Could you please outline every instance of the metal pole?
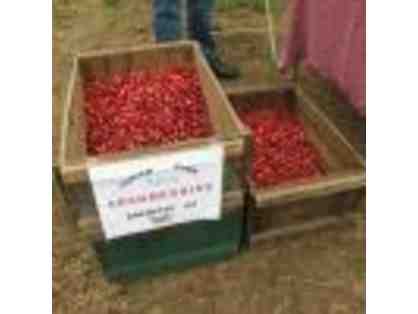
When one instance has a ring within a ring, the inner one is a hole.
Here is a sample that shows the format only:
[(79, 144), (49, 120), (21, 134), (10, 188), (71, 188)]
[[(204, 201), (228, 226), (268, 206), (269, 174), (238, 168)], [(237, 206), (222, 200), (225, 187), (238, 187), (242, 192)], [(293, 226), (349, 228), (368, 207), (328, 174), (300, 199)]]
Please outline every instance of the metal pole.
[(265, 0), (265, 9), (266, 17), (268, 25), (268, 30), (270, 42), (271, 55), (277, 67), (278, 65), (279, 67), (279, 61), (276, 43), (276, 40), (274, 32), (273, 19), (273, 15), (272, 13), (270, 0)]

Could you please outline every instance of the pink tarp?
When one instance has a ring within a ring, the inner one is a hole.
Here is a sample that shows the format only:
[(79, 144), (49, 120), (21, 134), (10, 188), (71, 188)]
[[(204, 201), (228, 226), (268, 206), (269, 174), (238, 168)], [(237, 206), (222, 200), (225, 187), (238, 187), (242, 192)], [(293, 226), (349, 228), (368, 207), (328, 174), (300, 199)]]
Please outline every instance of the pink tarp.
[(307, 68), (315, 69), (325, 78), (334, 82), (360, 114), (365, 115), (365, 81), (366, 45), (365, 40), (366, 26), (365, 15), (366, 11), (365, 4), (366, 0), (292, 0), (291, 11), (291, 30), (286, 33), (281, 58), (282, 69), (287, 69), (292, 65), (302, 61)]

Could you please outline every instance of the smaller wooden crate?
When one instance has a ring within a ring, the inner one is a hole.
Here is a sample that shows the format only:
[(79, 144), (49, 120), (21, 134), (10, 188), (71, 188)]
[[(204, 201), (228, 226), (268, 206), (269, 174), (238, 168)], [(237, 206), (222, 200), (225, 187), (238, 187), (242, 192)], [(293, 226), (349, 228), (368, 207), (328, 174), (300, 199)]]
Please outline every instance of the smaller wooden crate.
[[(230, 172), (238, 174), (232, 176), (233, 180), (227, 181), (234, 186), (225, 189), (222, 208), (237, 208), (236, 204), (242, 201), (245, 189), (244, 174), (247, 170), (249, 160), (245, 158), (246, 152), (249, 148), (249, 132), (238, 123), (233, 111), (228, 104), (228, 100), (219, 83), (207, 63), (198, 45), (193, 42), (176, 42), (171, 43), (112, 50), (105, 50), (82, 53), (75, 58), (69, 85), (68, 96), (66, 101), (63, 120), (62, 141), (59, 164), (60, 173), (64, 192), (68, 205), (64, 213), (67, 222), (81, 228), (94, 239), (103, 239), (103, 236), (88, 175), (89, 167), (100, 164), (111, 163), (141, 158), (145, 156), (163, 154), (170, 151), (180, 151), (186, 149), (202, 147), (215, 142), (221, 142), (225, 148), (225, 179), (230, 178)], [(211, 122), (214, 129), (214, 136), (209, 138), (186, 141), (182, 143), (113, 154), (106, 154), (93, 157), (87, 155), (86, 146), (86, 124), (84, 112), (83, 82), (86, 76), (93, 74), (99, 77), (105, 77), (118, 72), (137, 70), (155, 70), (162, 69), (171, 65), (178, 65), (192, 67), (197, 70), (202, 88), (208, 107)]]
[(239, 90), (229, 93), (229, 97), (235, 109), (250, 104), (254, 105), (265, 100), (279, 105), (289, 104), (303, 122), (309, 141), (316, 147), (320, 154), (326, 174), (320, 178), (299, 180), (269, 188), (257, 188), (249, 178), (249, 187), (250, 191), (248, 215), (251, 226), (250, 242), (255, 243), (277, 236), (319, 227), (344, 221), (357, 209), (365, 194), (365, 165), (361, 157), (317, 106), (300, 89), (269, 87)]

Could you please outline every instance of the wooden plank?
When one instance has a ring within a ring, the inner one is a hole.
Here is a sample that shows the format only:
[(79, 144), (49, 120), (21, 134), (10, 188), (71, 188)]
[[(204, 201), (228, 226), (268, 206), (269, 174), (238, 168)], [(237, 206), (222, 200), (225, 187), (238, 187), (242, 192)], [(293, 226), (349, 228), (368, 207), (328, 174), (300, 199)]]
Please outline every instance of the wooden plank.
[(79, 62), (80, 70), (80, 75), (83, 77), (90, 77), (94, 76), (98, 78), (99, 79), (105, 79), (108, 75), (109, 72), (108, 67), (108, 63), (106, 59), (106, 57), (100, 57), (93, 56), (89, 57), (84, 57), (86, 58), (78, 57), (77, 60), (78, 64)]
[(67, 196), (64, 191), (64, 185), (61, 178), (58, 167), (53, 167), (52, 173), (53, 175), (53, 200), (59, 200), (57, 204), (53, 204), (59, 206), (58, 210), (60, 215), (61, 221), (63, 223), (65, 231), (74, 232), (77, 228), (78, 212), (75, 207), (71, 206)]
[(235, 139), (241, 137), (249, 136), (251, 131), (240, 121), (232, 107), (220, 83), (211, 69), (200, 49), (195, 50), (199, 60), (199, 67), (204, 74), (201, 75), (205, 80), (204, 84), (208, 93), (206, 96), (211, 100), (211, 105), (215, 111), (215, 119), (220, 125), (220, 132), (223, 136), (224, 139)]
[[(168, 51), (174, 49), (191, 49), (190, 47), (194, 45), (194, 43), (190, 41), (185, 40), (183, 41), (179, 41), (162, 43), (154, 44), (130, 45), (129, 47), (107, 48), (92, 50), (80, 52), (77, 56), (77, 58), (82, 59), (86, 59), (96, 57), (105, 57), (111, 55), (115, 55), (129, 53), (127, 54), (144, 53), (149, 52), (155, 54), (157, 50), (161, 50)], [(147, 63), (147, 60), (143, 61)]]
[(244, 86), (236, 87), (228, 90), (227, 94), (233, 103), (243, 97), (250, 96), (254, 94), (275, 93), (280, 94), (278, 95), (283, 95), (287, 92), (295, 90), (295, 83), (287, 82), (280, 85), (280, 87), (271, 84), (267, 84), (263, 83), (262, 85)]
[(252, 149), (251, 132), (240, 120), (232, 106), (220, 83), (213, 72), (210, 68), (201, 50), (195, 45), (196, 52), (199, 57), (199, 69), (206, 74), (200, 76), (204, 78), (204, 84), (206, 84), (208, 93), (206, 96), (213, 100), (210, 104), (210, 108), (214, 109), (215, 120), (220, 123), (220, 131), (226, 144), (225, 145), (227, 158), (234, 158), (241, 155), (245, 160), (246, 166), (244, 170), (249, 171), (251, 164), (251, 153)]
[(126, 53), (114, 55), (113, 56), (106, 59), (108, 61), (108, 65), (107, 67), (108, 71), (107, 75), (111, 75), (114, 73), (119, 73), (128, 72), (131, 70), (132, 64), (132, 58), (133, 60), (132, 54)]
[(267, 189), (257, 189), (253, 187), (251, 191), (256, 203), (256, 207), (267, 207), (276, 206), (298, 200), (302, 199), (327, 196), (341, 192), (359, 189), (363, 188), (365, 186), (366, 178), (364, 171), (360, 170), (347, 170), (320, 178), (316, 180), (302, 180), (284, 185)]
[[(85, 182), (89, 180), (87, 172), (90, 167), (101, 165), (108, 163), (114, 163), (126, 161), (133, 159), (140, 159), (152, 155), (154, 156), (161, 155), (171, 152), (177, 151), (177, 152), (206, 146), (215, 143), (222, 143), (222, 142), (214, 138), (203, 140), (194, 140), (173, 145), (165, 146), (161, 148), (152, 148), (136, 150), (114, 154), (105, 154), (100, 156), (100, 158), (92, 157), (88, 157), (86, 161), (75, 166), (69, 165), (65, 165), (61, 167), (62, 175), (66, 184), (70, 184), (80, 182)], [(244, 150), (246, 149), (244, 141), (238, 141), (229, 141), (223, 142), (225, 151), (225, 155), (229, 159), (233, 159), (242, 158)]]
[(345, 167), (354, 167), (365, 168), (365, 163), (362, 157), (346, 139), (338, 129), (318, 107), (308, 95), (299, 88), (297, 92), (301, 110), (313, 127), (315, 127), (318, 133), (326, 144), (334, 149), (335, 153), (345, 162)]
[(158, 147), (146, 147), (129, 151), (121, 152), (117, 153), (103, 154), (99, 156), (87, 158), (86, 167), (88, 168), (94, 166), (111, 163), (116, 163), (136, 159), (148, 158), (150, 156), (158, 156), (173, 152), (177, 152), (186, 151), (192, 149), (206, 148), (210, 145), (217, 143), (222, 143), (221, 140), (215, 137), (211, 137), (209, 138), (197, 139), (193, 139), (186, 141), (173, 144), (170, 144)]
[(347, 214), (342, 216), (331, 216), (323, 217), (310, 221), (303, 223), (276, 229), (270, 230), (270, 231), (258, 234), (250, 238), (250, 245), (256, 245), (268, 240), (275, 239), (292, 236), (303, 233), (310, 232), (329, 227), (334, 226), (339, 226), (354, 223), (359, 215), (353, 214)]
[(253, 214), (257, 218), (257, 222), (255, 225), (255, 233), (262, 233), (274, 229), (279, 229), (291, 225), (295, 225), (316, 219), (320, 217), (331, 216), (339, 216), (349, 212), (355, 211), (358, 207), (359, 201), (364, 193), (364, 190), (353, 190), (351, 191), (346, 191), (317, 198), (308, 198), (298, 200), (277, 206), (268, 207), (266, 208), (254, 207)]
[(75, 58), (69, 84), (69, 89), (66, 101), (64, 105), (62, 124), (61, 137), (60, 157), (59, 164), (61, 177), (64, 183), (70, 180), (76, 181), (85, 177), (85, 173), (78, 170), (74, 177), (72, 171), (66, 171), (65, 167), (80, 167), (86, 159), (86, 123), (84, 114), (82, 84), (80, 73), (80, 70), (77, 59)]
[(343, 170), (344, 166), (343, 162), (339, 159), (330, 147), (330, 146), (325, 144), (323, 139), (320, 135), (316, 130), (306, 118), (305, 116), (300, 117), (303, 122), (306, 136), (307, 140), (313, 145), (318, 152), (321, 158), (322, 167), (325, 171), (329, 173)]
[(194, 50), (196, 66), (201, 81), (200, 82), (202, 87), (203, 93), (207, 102), (210, 117), (216, 134), (222, 134), (222, 123), (221, 119), (222, 117), (220, 112), (221, 108), (220, 107), (223, 103), (219, 96), (218, 90), (214, 86), (213, 82), (214, 78), (213, 73), (209, 67), (206, 60), (203, 55), (200, 49), (196, 44)]
[(364, 158), (366, 154), (366, 149), (365, 145), (366, 137), (366, 121), (365, 116), (361, 117), (358, 113), (341, 94), (332, 83), (324, 79), (317, 73), (310, 71), (308, 71), (301, 66), (300, 73), (300, 79), (299, 86), (305, 93), (309, 95), (339, 130), (344, 136), (363, 157)]

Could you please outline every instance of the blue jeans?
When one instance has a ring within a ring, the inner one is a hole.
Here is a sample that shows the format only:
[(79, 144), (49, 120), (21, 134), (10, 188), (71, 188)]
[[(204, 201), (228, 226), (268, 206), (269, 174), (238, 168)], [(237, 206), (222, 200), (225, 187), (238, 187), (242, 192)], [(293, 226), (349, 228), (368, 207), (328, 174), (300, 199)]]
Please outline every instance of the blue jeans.
[[(209, 56), (215, 51), (215, 43), (211, 33), (212, 19), (212, 15), (214, 8), (215, 0), (187, 0), (187, 25), (190, 38), (199, 42), (205, 55)], [(156, 40), (159, 42), (163, 41), (178, 40), (181, 35), (181, 25), (180, 0), (153, 0), (153, 24)]]

